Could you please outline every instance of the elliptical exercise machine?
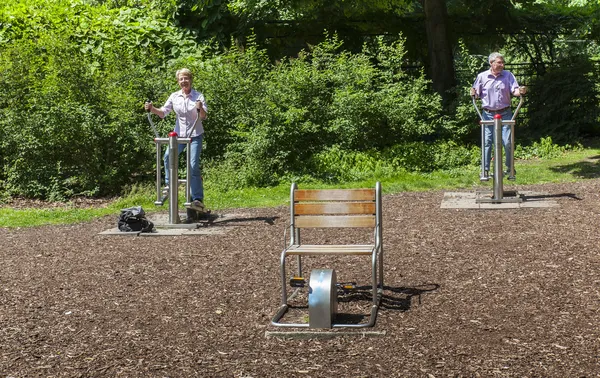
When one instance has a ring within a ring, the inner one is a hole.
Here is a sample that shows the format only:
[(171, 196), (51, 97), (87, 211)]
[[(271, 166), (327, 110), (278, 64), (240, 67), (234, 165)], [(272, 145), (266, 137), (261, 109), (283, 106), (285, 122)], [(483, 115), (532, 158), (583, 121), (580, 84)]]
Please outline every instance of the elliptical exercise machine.
[(502, 128), (504, 123), (510, 125), (511, 131), (511, 151), (505, 151), (505, 153), (510, 153), (512, 163), (511, 170), (508, 177), (509, 180), (515, 180), (514, 159), (514, 151), (515, 147), (514, 138), (514, 131), (515, 119), (523, 103), (523, 95), (521, 95), (519, 103), (512, 116), (511, 120), (503, 120), (500, 114), (494, 115), (494, 120), (484, 120), (476, 102), (475, 96), (471, 96), (474, 107), (480, 119), (481, 131), (481, 164), (480, 181), (487, 181), (490, 179), (485, 176), (485, 162), (484, 158), (485, 140), (485, 126), (490, 125), (494, 126), (493, 133), (494, 155), (493, 188), (493, 192), (477, 192), (476, 203), (518, 203), (523, 201), (517, 191), (504, 191), (503, 186), (502, 139)]
[[(157, 130), (152, 120), (150, 110), (147, 113), (149, 123), (155, 134), (154, 142), (156, 146), (156, 191), (157, 195), (154, 204), (161, 207), (168, 198), (169, 216), (168, 223), (164, 226), (175, 228), (181, 227), (183, 222), (189, 224), (204, 218), (210, 222), (210, 210), (200, 212), (191, 208), (191, 194), (190, 187), (191, 165), (191, 152), (189, 146), (191, 142), (191, 138), (180, 138), (177, 133), (173, 131), (169, 133), (167, 138), (160, 138)], [(173, 152), (169, 154), (168, 166), (164, 168), (169, 170), (170, 181), (169, 186), (162, 187), (162, 176), (161, 172), (162, 160), (162, 144), (168, 144), (168, 148)], [(179, 144), (186, 144), (186, 179), (180, 179), (178, 170), (179, 166), (179, 154), (177, 154)], [(179, 200), (179, 184), (185, 184), (186, 200), (184, 204), (187, 217), (184, 221), (180, 218), (178, 206)]]

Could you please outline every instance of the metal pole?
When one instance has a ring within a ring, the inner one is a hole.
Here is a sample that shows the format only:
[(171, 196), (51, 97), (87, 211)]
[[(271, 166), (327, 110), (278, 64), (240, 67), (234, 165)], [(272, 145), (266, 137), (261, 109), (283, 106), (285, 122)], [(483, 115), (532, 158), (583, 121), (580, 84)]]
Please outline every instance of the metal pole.
[(514, 124), (513, 122), (510, 126), (511, 130), (511, 148), (510, 152), (504, 152), (506, 153), (510, 153), (511, 171), (510, 171), (508, 179), (511, 180), (515, 180), (515, 172), (514, 165), (515, 167), (514, 156), (515, 145), (514, 138), (515, 140), (514, 133)]
[(161, 144), (157, 139), (159, 138), (154, 139), (156, 146), (156, 186), (157, 198), (155, 204), (155, 205), (158, 204), (162, 205), (161, 180), (162, 182), (161, 171), (161, 151), (162, 153)]
[(489, 179), (484, 176), (485, 172), (485, 126), (484, 124), (480, 122), (481, 126), (481, 162), (480, 175), (480, 179), (486, 181)]
[(494, 147), (495, 145), (494, 153), (494, 193), (493, 200), (501, 200), (503, 197), (503, 182), (502, 159), (502, 117), (499, 113), (494, 116)]
[(192, 143), (188, 142), (186, 148), (186, 181), (185, 185), (186, 193), (186, 204), (188, 207), (191, 203), (191, 193), (190, 189), (191, 181), (191, 144)]
[(481, 131), (481, 158), (480, 177), (480, 181), (488, 181), (489, 177), (484, 177), (485, 169), (485, 151), (484, 153), (485, 146), (485, 124), (483, 120), (482, 114), (477, 106), (475, 96), (471, 96), (473, 105), (480, 119)]
[(515, 120), (524, 101), (524, 99), (523, 95), (520, 95), (519, 102), (517, 107), (512, 116), (510, 125), (511, 127), (511, 152), (510, 150), (511, 156), (511, 171), (509, 175), (509, 180), (515, 180), (515, 172), (514, 165), (515, 167), (514, 157), (515, 143), (514, 130)]
[(382, 204), (381, 195), (382, 189), (381, 184), (378, 180), (376, 183), (376, 216), (379, 226), (376, 231), (376, 245), (379, 245), (379, 281), (381, 284), (381, 290), (383, 291), (384, 286), (383, 263), (383, 240), (382, 235), (383, 231), (382, 220)]
[(178, 175), (178, 146), (177, 133), (173, 131), (168, 134), (169, 138), (169, 174), (170, 178), (169, 187), (169, 224), (178, 224), (181, 222), (179, 217), (178, 208), (178, 188), (179, 184)]
[[(151, 127), (154, 132), (156, 138), (159, 138), (159, 134), (152, 120), (150, 110), (147, 110), (147, 117)], [(147, 100), (146, 103), (153, 103), (149, 100)]]

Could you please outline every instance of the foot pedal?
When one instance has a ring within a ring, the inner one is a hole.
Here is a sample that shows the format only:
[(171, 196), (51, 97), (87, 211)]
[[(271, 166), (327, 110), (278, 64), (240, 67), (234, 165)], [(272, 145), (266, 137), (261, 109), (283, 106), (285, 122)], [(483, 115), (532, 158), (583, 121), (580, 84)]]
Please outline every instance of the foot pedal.
[(354, 282), (350, 282), (348, 283), (338, 283), (337, 286), (340, 289), (344, 291), (349, 291), (356, 290), (356, 283)]
[(304, 278), (303, 277), (299, 277), (293, 276), (295, 277), (291, 277), (289, 282), (291, 287), (304, 287), (306, 286), (306, 282)]
[(190, 207), (186, 207), (187, 218), (188, 222), (197, 222), (202, 221), (207, 224), (212, 223), (213, 217), (211, 216), (211, 212), (210, 210), (206, 210), (202, 212), (197, 211)]

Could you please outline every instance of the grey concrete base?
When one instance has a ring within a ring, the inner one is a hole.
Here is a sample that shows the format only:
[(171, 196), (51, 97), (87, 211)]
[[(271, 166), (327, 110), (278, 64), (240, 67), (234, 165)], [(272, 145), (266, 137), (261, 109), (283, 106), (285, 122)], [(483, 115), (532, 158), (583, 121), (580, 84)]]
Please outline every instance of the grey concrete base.
[(295, 331), (292, 330), (288, 331), (265, 331), (265, 338), (276, 338), (299, 339), (330, 339), (338, 337), (358, 337), (362, 338), (367, 337), (383, 337), (386, 335), (386, 331), (374, 331), (358, 330), (354, 332), (350, 331), (323, 330), (317, 331)]
[(155, 213), (147, 216), (148, 219), (153, 222), (156, 228), (181, 229), (187, 229), (189, 230), (201, 227), (205, 224), (208, 223), (208, 219), (202, 221), (188, 222), (186, 213), (179, 213), (180, 223), (169, 224), (169, 213)]
[(223, 228), (217, 228), (205, 227), (193, 229), (178, 228), (156, 228), (155, 231), (146, 233), (138, 232), (122, 232), (117, 227), (101, 232), (98, 235), (113, 236), (122, 236), (126, 237), (137, 236), (145, 237), (168, 236), (174, 236), (185, 235), (189, 236), (208, 235), (219, 235), (227, 233), (227, 229)]
[[(176, 236), (183, 235), (187, 236), (210, 235), (217, 235), (226, 233), (231, 228), (227, 227), (214, 227), (209, 224), (209, 219), (202, 219), (198, 221), (186, 223), (186, 213), (180, 213), (181, 223), (173, 224), (169, 224), (169, 214), (157, 213), (146, 216), (155, 225), (155, 231), (144, 233), (140, 232), (122, 232), (116, 227), (99, 233), (100, 235), (113, 236), (138, 236), (145, 237), (168, 236)], [(211, 221), (216, 223), (228, 219), (227, 215), (212, 215)]]
[(104, 231), (99, 233), (99, 235), (106, 235), (131, 236), (138, 236), (142, 233), (140, 232), (124, 232), (120, 231), (116, 226), (115, 228)]
[[(506, 202), (498, 203), (485, 203), (485, 201), (491, 199), (494, 194), (490, 191), (479, 191), (477, 192), (445, 192), (442, 201), (441, 208), (452, 209), (505, 209), (528, 208), (555, 208), (559, 206), (556, 200), (550, 199), (553, 197), (546, 193), (533, 192), (529, 191), (509, 192), (512, 196), (503, 196), (503, 199), (506, 198)], [(483, 203), (478, 203), (478, 199), (483, 201)], [(519, 195), (520, 200), (516, 198)]]

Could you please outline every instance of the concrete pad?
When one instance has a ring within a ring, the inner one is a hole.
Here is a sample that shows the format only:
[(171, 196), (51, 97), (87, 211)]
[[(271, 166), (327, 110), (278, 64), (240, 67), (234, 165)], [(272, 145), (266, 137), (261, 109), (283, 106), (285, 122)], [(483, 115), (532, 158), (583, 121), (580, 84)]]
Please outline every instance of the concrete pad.
[(383, 337), (386, 335), (386, 331), (367, 331), (363, 330), (351, 332), (353, 331), (320, 330), (308, 331), (297, 331), (292, 330), (288, 331), (265, 331), (265, 338), (278, 338), (301, 339), (330, 339), (338, 337), (345, 337), (350, 336), (363, 338), (366, 337)]
[(232, 216), (226, 214), (222, 215), (211, 214), (211, 219), (204, 219), (189, 223), (185, 223), (186, 218), (186, 213), (179, 213), (182, 223), (174, 224), (169, 224), (169, 214), (159, 213), (148, 215), (147, 219), (153, 223), (155, 227), (155, 231), (150, 233), (134, 232), (123, 232), (116, 228), (104, 231), (99, 233), (100, 235), (119, 236), (139, 236), (146, 237), (169, 236), (190, 236), (213, 235), (222, 235), (229, 231), (232, 227), (219, 227), (217, 223), (233, 218)]
[(444, 198), (448, 198), (465, 199), (470, 198), (475, 199), (477, 194), (476, 192), (445, 192), (444, 194)]
[(526, 200), (519, 206), (522, 208), (557, 208), (561, 206), (555, 201), (550, 201), (546, 200), (546, 201), (535, 200), (531, 201)]
[(147, 215), (148, 220), (152, 221), (156, 228), (170, 228), (191, 229), (199, 227), (199, 222), (193, 222), (187, 223), (187, 213), (179, 213), (180, 223), (172, 224), (169, 223), (169, 213), (155, 213), (153, 214)]
[(99, 233), (101, 235), (108, 235), (127, 236), (137, 236), (142, 232), (126, 232), (120, 231), (116, 226), (115, 228), (104, 231)]
[(555, 208), (560, 206), (555, 200), (549, 198), (553, 197), (547, 193), (542, 193), (527, 191), (503, 191), (508, 195), (502, 196), (505, 201), (500, 203), (484, 202), (491, 199), (493, 195), (493, 191), (478, 191), (474, 192), (445, 192), (440, 207), (446, 209), (478, 209), (487, 210), (527, 208)]
[(203, 235), (222, 235), (226, 233), (230, 228), (220, 227), (206, 226), (208, 227), (203, 227), (191, 230), (186, 230), (181, 234), (184, 235), (190, 236)]
[(156, 228), (154, 232), (150, 233), (140, 233), (140, 236), (145, 237), (166, 236), (177, 236), (181, 235), (188, 230), (184, 229), (170, 229)]
[(515, 209), (520, 207), (520, 203), (514, 203), (508, 202), (510, 203), (479, 203), (479, 209)]

